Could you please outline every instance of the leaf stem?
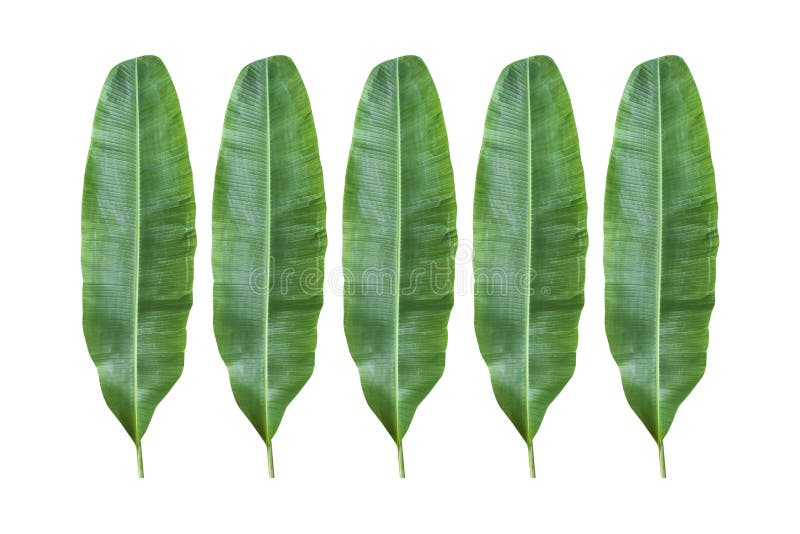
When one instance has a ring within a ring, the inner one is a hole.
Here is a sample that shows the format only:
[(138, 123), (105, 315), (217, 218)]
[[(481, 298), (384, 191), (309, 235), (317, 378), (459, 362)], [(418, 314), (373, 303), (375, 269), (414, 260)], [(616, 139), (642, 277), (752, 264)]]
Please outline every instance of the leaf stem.
[(533, 445), (532, 440), (528, 442), (528, 456), (529, 464), (530, 478), (536, 478), (535, 464), (534, 459)]
[(666, 472), (665, 461), (664, 448), (663, 441), (658, 442), (659, 456), (660, 470), (661, 478), (666, 478)]
[(144, 478), (143, 462), (142, 451), (141, 441), (137, 440), (135, 443), (136, 448), (137, 458), (138, 478)]
[(274, 469), (273, 456), (271, 443), (269, 440), (266, 444), (267, 452), (268, 466), (268, 470), (269, 478), (274, 478)]
[(405, 478), (404, 457), (402, 441), (400, 441), (397, 446), (398, 454), (398, 462), (399, 474), (400, 478)]

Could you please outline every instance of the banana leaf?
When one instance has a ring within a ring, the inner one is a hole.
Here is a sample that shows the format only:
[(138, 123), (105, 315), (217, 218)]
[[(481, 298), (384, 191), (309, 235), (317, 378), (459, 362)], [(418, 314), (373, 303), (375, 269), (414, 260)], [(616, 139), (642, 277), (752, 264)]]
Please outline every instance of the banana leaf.
[(343, 263), (345, 283), (344, 326), (350, 352), (358, 367), (366, 401), (396, 443), (400, 476), (404, 477), (403, 440), (416, 409), (441, 376), (444, 367), (448, 320), (453, 303), (454, 255), (457, 243), (455, 192), (446, 131), (436, 88), (422, 59), (406, 55), (380, 64), (369, 75), (358, 107), (346, 176), (343, 211)]
[(97, 106), (84, 181), (82, 216), (83, 327), (89, 353), (96, 365), (104, 399), (136, 445), (139, 476), (143, 476), (141, 441), (156, 408), (182, 373), (188, 315), (192, 304), (193, 263), (196, 241), (194, 224), (195, 212), (192, 176), (180, 106), (170, 77), (159, 57), (143, 56), (120, 63), (108, 75)]
[(496, 399), (528, 446), (530, 477), (536, 477), (532, 442), (548, 407), (573, 375), (578, 337), (578, 322), (584, 302), (585, 256), (588, 242), (586, 224), (587, 210), (583, 172), (576, 129), (570, 99), (557, 66), (548, 56), (535, 56), (512, 63), (503, 70), (497, 82), (487, 114), (477, 175), (474, 208), (474, 278), (475, 330), (482, 354), (488, 366)]
[(629, 77), (619, 108), (606, 185), (604, 233), (604, 263), (606, 282), (606, 330), (610, 349), (620, 369), (623, 388), (630, 405), (658, 445), (661, 475), (666, 476), (663, 442), (678, 408), (704, 374), (708, 341), (708, 326), (715, 299), (714, 291), (718, 242), (716, 189), (707, 131), (700, 95), (688, 67), (680, 57), (668, 56), (641, 63)]
[(231, 386), (237, 403), (266, 444), (269, 476), (273, 477), (272, 441), (287, 407), (312, 375), (317, 337), (317, 322), (322, 303), (323, 266), (326, 244), (324, 187), (315, 127), (305, 86), (291, 58), (274, 56), (248, 64), (237, 78), (227, 109), (217, 167), (213, 203), (213, 225), (212, 262), (214, 278), (214, 328), (220, 353), (228, 368)]

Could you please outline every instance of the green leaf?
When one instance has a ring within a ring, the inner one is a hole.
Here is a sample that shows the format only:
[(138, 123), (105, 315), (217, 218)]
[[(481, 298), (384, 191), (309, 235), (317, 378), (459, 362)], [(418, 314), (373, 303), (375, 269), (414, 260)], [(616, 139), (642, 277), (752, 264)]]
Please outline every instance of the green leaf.
[(668, 55), (639, 65), (630, 76), (619, 109), (606, 186), (604, 262), (606, 281), (606, 330), (611, 351), (619, 367), (627, 400), (658, 445), (662, 476), (665, 476), (663, 442), (679, 406), (702, 377), (705, 368), (709, 319), (714, 304), (715, 264), (718, 245), (716, 189), (705, 120), (697, 87), (683, 59)]
[(214, 328), (220, 353), (228, 368), (235, 400), (267, 445), (269, 475), (273, 477), (272, 441), (287, 407), (312, 375), (317, 337), (317, 321), (322, 304), (323, 264), (327, 244), (323, 179), (313, 118), (304, 83), (290, 57), (274, 56), (251, 63), (242, 70), (236, 82), (228, 106), (217, 167), (213, 204)]
[(107, 404), (136, 444), (139, 472), (142, 477), (141, 440), (158, 405), (182, 373), (188, 315), (192, 304), (193, 261), (196, 242), (194, 223), (195, 211), (192, 176), (180, 106), (170, 77), (159, 57), (145, 56), (119, 63), (108, 75), (97, 107), (85, 174), (82, 210), (83, 323), (88, 350), (97, 367), (102, 391)]
[(578, 337), (578, 323), (584, 300), (585, 255), (588, 243), (586, 225), (587, 206), (579, 145), (570, 99), (557, 66), (548, 56), (535, 56), (515, 62), (505, 68), (498, 79), (487, 114), (476, 184), (474, 214), (475, 328), (480, 350), (489, 368), (496, 399), (528, 446), (531, 478), (535, 476), (532, 442), (547, 408), (573, 375)]
[(358, 367), (366, 400), (397, 445), (400, 476), (404, 476), (402, 441), (416, 409), (441, 376), (444, 367), (448, 320), (453, 303), (454, 254), (457, 245), (455, 192), (446, 131), (437, 92), (426, 66), (419, 57), (406, 56), (383, 62), (372, 71), (366, 83), (357, 112), (345, 186), (343, 214), (343, 262), (345, 282), (345, 331), (350, 351)]

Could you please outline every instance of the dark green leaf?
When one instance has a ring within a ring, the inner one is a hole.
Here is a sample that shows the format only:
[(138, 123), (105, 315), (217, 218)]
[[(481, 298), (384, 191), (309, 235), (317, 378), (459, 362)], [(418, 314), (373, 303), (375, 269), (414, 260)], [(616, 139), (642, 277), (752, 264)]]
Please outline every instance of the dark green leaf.
[(141, 441), (155, 409), (182, 373), (188, 314), (192, 304), (193, 261), (196, 242), (194, 225), (195, 209), (191, 171), (181, 111), (171, 79), (161, 60), (150, 55), (125, 61), (112, 69), (103, 88), (96, 112), (85, 177), (82, 210), (82, 252), (84, 331), (89, 352), (97, 367), (104, 399), (135, 443), (142, 477)]
[(531, 476), (535, 476), (532, 442), (548, 407), (573, 374), (578, 336), (578, 322), (584, 301), (585, 256), (587, 245), (585, 188), (577, 134), (570, 99), (558, 68), (549, 57), (537, 56), (511, 63), (499, 76), (487, 115), (475, 191), (474, 226), (475, 326), (481, 353), (488, 364), (496, 399), (528, 445)]
[(246, 65), (237, 79), (228, 105), (216, 175), (213, 209), (214, 329), (221, 354), (227, 366), (235, 400), (267, 444), (269, 472), (273, 476), (272, 440), (287, 407), (312, 374), (317, 336), (317, 322), (322, 302), (323, 266), (326, 245), (324, 188), (315, 128), (306, 89), (294, 64), (287, 56), (275, 56)]
[(709, 319), (714, 304), (715, 262), (718, 245), (716, 191), (707, 131), (699, 94), (689, 70), (681, 58), (669, 55), (639, 65), (630, 77), (619, 108), (607, 180), (605, 214), (606, 331), (611, 351), (619, 366), (627, 400), (659, 446), (662, 476), (665, 476), (663, 442), (679, 406), (702, 377), (705, 368)]
[(437, 91), (422, 59), (407, 55), (379, 64), (368, 77), (358, 109), (347, 171), (343, 215), (343, 261), (345, 280), (345, 330), (350, 351), (359, 369), (366, 400), (397, 444), (400, 472), (403, 477), (402, 441), (416, 409), (443, 373), (447, 340), (447, 324), (453, 303), (454, 254), (457, 243), (455, 193), (447, 136)]

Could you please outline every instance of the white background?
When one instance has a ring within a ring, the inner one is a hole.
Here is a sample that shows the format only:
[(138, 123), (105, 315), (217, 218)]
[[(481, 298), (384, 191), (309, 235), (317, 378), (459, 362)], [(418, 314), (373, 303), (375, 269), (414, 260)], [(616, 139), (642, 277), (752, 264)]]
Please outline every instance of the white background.
[[(786, 2), (507, 2), (455, 3), (403, 0), (392, 2), (219, 2), (213, 9), (200, 3), (137, 0), (125, 2), (8, 2), (0, 14), (0, 179), (0, 315), (0, 530), (102, 532), (395, 532), (524, 531), (705, 532), (728, 528), (796, 533), (799, 470), (797, 308), (798, 102), (797, 21)], [(474, 336), (470, 263), (461, 263), (444, 377), (419, 409), (404, 443), (408, 479), (397, 479), (394, 444), (365, 403), (342, 329), (342, 298), (328, 287), (320, 320), (316, 372), (288, 410), (274, 443), (277, 479), (267, 480), (265, 447), (234, 402), (212, 332), (211, 201), (215, 163), (225, 109), (236, 74), (247, 62), (273, 54), (291, 55), (305, 80), (317, 125), (328, 202), (328, 274), (341, 264), (341, 213), (343, 181), (356, 107), (368, 71), (383, 60), (412, 52), (424, 58), (438, 87), (449, 134), (456, 180), (459, 237), (470, 239), (474, 178), (485, 113), (496, 78), (506, 64), (529, 55), (547, 54), (556, 59), (571, 94), (581, 143), (589, 207), (586, 295), (575, 376), (550, 408), (534, 442), (539, 479), (529, 481), (525, 445), (496, 404)], [(679, 411), (666, 441), (668, 480), (659, 480), (657, 447), (627, 405), (603, 329), (602, 210), (605, 175), (618, 102), (630, 71), (640, 62), (666, 54), (681, 54), (692, 70), (704, 102), (717, 177), (720, 238), (717, 289), (706, 375)], [(146, 479), (137, 480), (134, 446), (104, 404), (81, 329), (80, 212), (83, 174), (96, 101), (108, 70), (120, 61), (142, 54), (158, 54), (170, 69), (183, 109), (195, 179), (198, 239), (195, 290), (183, 376), (157, 410), (143, 443)]]

